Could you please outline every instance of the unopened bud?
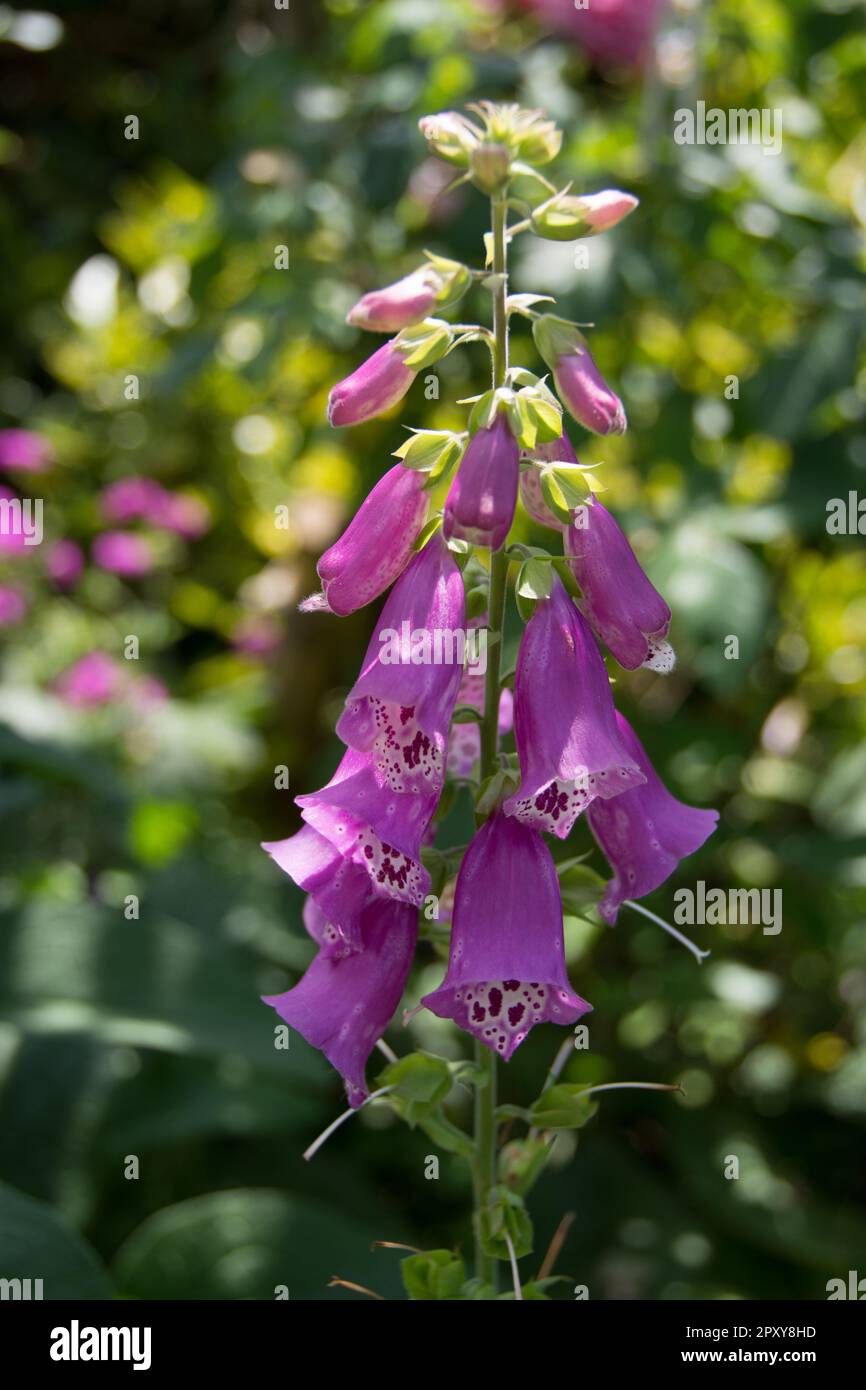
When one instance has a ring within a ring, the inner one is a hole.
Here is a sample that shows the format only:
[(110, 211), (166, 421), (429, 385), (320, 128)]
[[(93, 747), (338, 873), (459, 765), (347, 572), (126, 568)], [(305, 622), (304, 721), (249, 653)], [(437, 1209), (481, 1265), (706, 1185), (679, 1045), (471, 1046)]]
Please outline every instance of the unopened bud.
[(470, 159), (470, 170), (473, 181), (479, 189), (486, 193), (491, 194), (498, 192), (508, 180), (511, 168), (511, 155), (509, 150), (504, 144), (485, 142), (478, 145), (472, 152)]
[(419, 127), (432, 152), (447, 161), (465, 168), (468, 164), (470, 155), (479, 142), (481, 132), (466, 118), (454, 111), (447, 111), (420, 118)]
[(638, 199), (632, 195), (616, 190), (606, 190), (597, 194), (582, 196), (561, 195), (541, 205), (532, 215), (532, 228), (539, 235), (547, 239), (567, 241), (599, 233), (616, 225), (638, 206)]

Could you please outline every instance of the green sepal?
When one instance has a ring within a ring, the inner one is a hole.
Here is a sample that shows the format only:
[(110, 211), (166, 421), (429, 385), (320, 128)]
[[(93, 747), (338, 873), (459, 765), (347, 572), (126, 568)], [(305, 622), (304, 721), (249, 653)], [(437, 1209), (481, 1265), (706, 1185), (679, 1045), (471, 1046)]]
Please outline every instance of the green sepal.
[(533, 1252), (533, 1230), (531, 1220), (521, 1197), (500, 1184), (490, 1188), (488, 1204), (475, 1216), (480, 1243), (486, 1254), (498, 1259), (506, 1261), (510, 1259), (509, 1247), (505, 1239), (506, 1231), (510, 1237), (517, 1260)]
[(420, 371), (438, 361), (449, 351), (454, 339), (454, 331), (450, 325), (441, 319), (428, 318), (420, 322), (404, 328), (392, 341), (394, 349), (400, 352), (405, 365), (415, 372)]
[(515, 591), (518, 598), (522, 598), (535, 602), (549, 598), (552, 592), (552, 580), (551, 565), (543, 560), (532, 558), (526, 560), (521, 566), (517, 576)]
[(443, 518), (439, 513), (428, 521), (419, 533), (413, 544), (413, 551), (420, 552), (431, 538), (441, 526)]
[(462, 451), (462, 440), (451, 431), (420, 430), (412, 430), (411, 435), (392, 454), (399, 458), (405, 467), (413, 471), (434, 471), (437, 477), (447, 468), (452, 466)]
[(594, 1116), (599, 1104), (586, 1095), (588, 1088), (584, 1085), (565, 1083), (557, 1083), (546, 1090), (533, 1104), (530, 1110), (533, 1125), (540, 1129), (579, 1129)]
[(525, 1138), (509, 1142), (501, 1149), (498, 1159), (498, 1174), (500, 1182), (510, 1190), (525, 1198), (545, 1167), (552, 1151), (552, 1144), (542, 1139)]
[(540, 354), (551, 368), (555, 368), (561, 357), (586, 351), (585, 340), (579, 328), (573, 322), (552, 314), (543, 314), (534, 321), (532, 327), (533, 338)]
[(560, 891), (564, 911), (570, 911), (579, 915), (589, 906), (595, 906), (601, 898), (606, 886), (606, 880), (587, 864), (572, 864), (560, 874)]
[(458, 705), (455, 709), (452, 715), (452, 723), (462, 724), (463, 723), (478, 723), (483, 716), (474, 706), (466, 705)]
[(548, 468), (542, 468), (539, 479), (542, 493), (545, 503), (558, 520), (565, 525), (572, 525), (572, 513), (565, 494), (554, 471)]
[(411, 1301), (452, 1301), (461, 1299), (466, 1279), (465, 1261), (453, 1251), (440, 1249), (423, 1252), (405, 1257), (400, 1262), (403, 1284)]
[(452, 1080), (448, 1064), (444, 1059), (418, 1050), (387, 1066), (377, 1079), (377, 1086), (391, 1088), (388, 1100), (411, 1126), (440, 1106), (451, 1090)]

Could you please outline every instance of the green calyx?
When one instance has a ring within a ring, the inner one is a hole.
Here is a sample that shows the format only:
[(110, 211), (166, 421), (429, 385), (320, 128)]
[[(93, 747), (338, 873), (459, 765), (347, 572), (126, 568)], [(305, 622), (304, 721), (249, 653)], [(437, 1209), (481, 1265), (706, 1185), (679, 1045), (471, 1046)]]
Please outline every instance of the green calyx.
[(562, 357), (581, 353), (586, 350), (586, 342), (578, 326), (570, 321), (551, 314), (542, 314), (533, 323), (532, 331), (536, 347), (548, 366), (554, 370)]
[(402, 355), (405, 365), (415, 371), (420, 371), (436, 362), (448, 352), (453, 344), (454, 331), (450, 325), (441, 319), (427, 318), (402, 330), (393, 340), (393, 347)]

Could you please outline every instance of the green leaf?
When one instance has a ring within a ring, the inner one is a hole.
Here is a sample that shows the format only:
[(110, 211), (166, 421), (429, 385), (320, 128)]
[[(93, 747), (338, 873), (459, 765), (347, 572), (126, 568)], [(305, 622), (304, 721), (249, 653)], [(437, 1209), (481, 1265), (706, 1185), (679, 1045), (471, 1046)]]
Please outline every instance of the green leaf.
[(325, 1291), (329, 1280), (335, 1273), (396, 1298), (400, 1287), (396, 1269), (370, 1248), (381, 1233), (374, 1224), (306, 1195), (298, 1198), (270, 1188), (244, 1188), (207, 1194), (164, 1208), (145, 1220), (122, 1245), (112, 1265), (116, 1283), (125, 1296), (138, 1299), (273, 1300), (279, 1287), (287, 1290), (290, 1300), (336, 1299), (357, 1296), (337, 1289)]
[(546, 599), (550, 597), (552, 590), (552, 577), (550, 564), (534, 558), (524, 562), (518, 573), (516, 584), (516, 592), (518, 596), (535, 601)]
[(526, 1196), (543, 1170), (552, 1151), (552, 1144), (541, 1139), (525, 1138), (509, 1142), (500, 1150), (497, 1167), (499, 1179), (506, 1188), (522, 1197)]
[(566, 525), (570, 525), (572, 521), (571, 510), (564, 492), (552, 470), (548, 468), (543, 468), (540, 475), (540, 483), (542, 494), (547, 505), (560, 522)]
[(0, 1280), (42, 1280), (42, 1297), (46, 1300), (111, 1300), (114, 1294), (109, 1277), (97, 1255), (69, 1228), (52, 1208), (4, 1184), (0, 1184)]
[(392, 1087), (392, 1096), (417, 1104), (434, 1106), (440, 1104), (447, 1096), (451, 1088), (452, 1080), (448, 1063), (443, 1059), (424, 1052), (414, 1052), (388, 1066), (381, 1074), (377, 1085)]

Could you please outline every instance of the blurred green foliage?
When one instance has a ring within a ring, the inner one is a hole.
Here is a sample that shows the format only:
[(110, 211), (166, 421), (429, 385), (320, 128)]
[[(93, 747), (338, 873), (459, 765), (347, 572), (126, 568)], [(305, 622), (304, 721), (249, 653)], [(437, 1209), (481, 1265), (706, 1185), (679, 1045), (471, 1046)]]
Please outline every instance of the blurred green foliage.
[[(566, 941), (574, 986), (593, 1003), (590, 1052), (575, 1052), (563, 1081), (680, 1081), (686, 1094), (610, 1093), (576, 1142), (565, 1133), (533, 1198), (537, 1265), (564, 1212), (577, 1213), (557, 1266), (599, 1298), (814, 1297), (866, 1257), (866, 791), (866, 560), (861, 536), (828, 536), (826, 502), (866, 487), (864, 308), (866, 37), (857, 0), (727, 0), (677, 7), (643, 76), (596, 72), (572, 42), (546, 34), (528, 13), (465, 0), (334, 0), (284, 11), (200, 1), (60, 6), (54, 46), (0, 37), (3, 280), (0, 423), (48, 437), (57, 461), (38, 481), (48, 536), (90, 544), (101, 528), (99, 492), (115, 479), (142, 474), (202, 499), (213, 522), (201, 540), (157, 535), (152, 573), (132, 582), (89, 565), (73, 592), (57, 592), (35, 553), (2, 558), (2, 581), (22, 585), (31, 607), (25, 622), (4, 632), (0, 803), (0, 1274), (46, 1278), (46, 1295), (268, 1298), (358, 1297), (326, 1286), (332, 1273), (399, 1298), (399, 1258), (372, 1240), (467, 1248), (468, 1182), (460, 1159), (443, 1153), (439, 1181), (423, 1178), (431, 1141), (378, 1106), (363, 1112), (305, 1165), (300, 1152), (343, 1106), (338, 1080), (297, 1036), (280, 1052), (260, 993), (287, 986), (310, 956), (297, 893), (256, 846), (297, 826), (291, 795), (322, 784), (335, 764), (334, 712), (354, 673), (374, 616), (300, 618), (295, 603), (315, 586), (314, 562), (388, 463), (406, 424), (452, 428), (484, 372), (483, 351), (466, 346), (440, 364), (438, 401), (417, 384), (399, 414), (338, 436), (324, 422), (326, 391), (374, 346), (343, 321), (357, 294), (412, 269), (423, 246), (477, 263), (486, 210), (472, 191), (442, 192), (449, 174), (424, 157), (417, 116), (484, 96), (543, 106), (567, 131), (558, 170), (581, 191), (620, 185), (640, 195), (640, 210), (576, 264), (573, 246), (522, 239), (514, 248), (515, 288), (556, 294), (560, 313), (594, 323), (593, 350), (630, 412), (624, 438), (576, 440), (674, 611), (675, 674), (618, 673), (618, 697), (675, 792), (723, 811), (718, 836), (648, 903), (670, 921), (676, 885), (783, 888), (784, 929), (694, 928), (713, 958), (701, 968), (650, 922), (625, 914), (614, 932), (570, 918)], [(139, 671), (164, 683), (169, 699), (77, 710), (57, 698), (56, 677), (92, 649), (122, 657), (126, 635), (140, 638)], [(673, 110), (695, 104), (782, 109), (784, 150), (674, 145)], [(507, 1103), (529, 1104), (561, 1039), (542, 1028), (519, 1051), (502, 1082)], [(459, 1056), (462, 1041), (423, 1013), (389, 1041)], [(441, 969), (428, 946), (408, 996), (413, 1005)], [(265, 652), (237, 640), (251, 622), (279, 639)], [(518, 328), (515, 360), (533, 362), (531, 337)], [(468, 1094), (455, 1086), (451, 1114), (466, 1123)], [(289, 767), (292, 792), (274, 789), (276, 766)], [(452, 844), (467, 816), (459, 805), (447, 824)], [(725, 1181), (727, 1155), (739, 1156), (740, 1179)], [(569, 853), (590, 847), (579, 826)]]

